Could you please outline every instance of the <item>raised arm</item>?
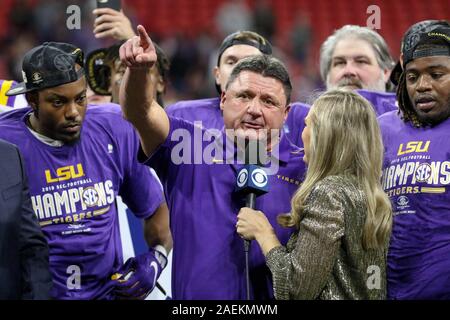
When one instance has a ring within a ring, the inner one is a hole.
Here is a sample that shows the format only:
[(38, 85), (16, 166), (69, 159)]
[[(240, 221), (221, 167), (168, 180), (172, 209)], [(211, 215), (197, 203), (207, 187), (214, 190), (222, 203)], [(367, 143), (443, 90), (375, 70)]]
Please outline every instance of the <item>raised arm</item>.
[(163, 108), (155, 100), (153, 94), (153, 86), (157, 84), (151, 82), (150, 70), (157, 60), (156, 50), (144, 27), (140, 24), (137, 28), (138, 36), (134, 36), (122, 45), (120, 49), (120, 59), (128, 67), (122, 80), (119, 99), (125, 118), (137, 129), (143, 150), (147, 156), (150, 156), (157, 147), (165, 141), (169, 133), (169, 120)]

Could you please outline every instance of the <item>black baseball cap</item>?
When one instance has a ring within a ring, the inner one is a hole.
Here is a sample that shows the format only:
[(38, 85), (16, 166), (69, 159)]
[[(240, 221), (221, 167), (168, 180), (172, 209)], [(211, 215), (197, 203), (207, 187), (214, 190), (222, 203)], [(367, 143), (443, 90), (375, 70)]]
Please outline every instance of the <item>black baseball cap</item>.
[(76, 81), (84, 75), (84, 70), (82, 67), (76, 72), (75, 65), (83, 66), (83, 51), (79, 48), (68, 43), (52, 42), (46, 42), (32, 49), (25, 54), (22, 65), (23, 82), (18, 84), (9, 90), (5, 95), (11, 96), (58, 86)]
[(238, 31), (231, 34), (226, 37), (221, 44), (218, 53), (217, 66), (219, 66), (220, 59), (224, 51), (228, 48), (235, 45), (242, 44), (249, 45), (254, 47), (258, 49), (264, 54), (271, 55), (272, 53), (272, 47), (269, 41), (260, 35), (254, 32), (250, 31)]
[[(408, 63), (415, 59), (430, 56), (450, 56), (450, 23), (445, 20), (424, 20), (411, 26), (403, 36), (401, 46), (401, 52), (403, 63), (402, 65), (399, 61), (391, 73), (390, 80), (396, 85), (398, 85), (399, 79), (407, 63)], [(433, 47), (428, 49), (416, 50), (418, 46), (424, 44), (433, 44), (442, 45), (439, 47)]]
[(93, 92), (99, 95), (111, 95), (110, 88), (110, 84), (111, 70), (107, 63), (106, 59), (108, 52), (109, 48), (101, 48), (93, 51), (88, 54), (86, 58), (85, 66), (86, 72), (86, 76), (89, 86)]
[[(269, 41), (262, 36), (255, 32), (251, 31), (237, 31), (227, 36), (222, 42), (220, 46), (218, 51), (217, 66), (219, 66), (221, 57), (225, 50), (235, 45), (243, 44), (252, 46), (258, 49), (262, 53), (268, 55), (272, 55), (272, 46)], [(219, 94), (221, 93), (221, 88), (216, 82), (215, 86)]]

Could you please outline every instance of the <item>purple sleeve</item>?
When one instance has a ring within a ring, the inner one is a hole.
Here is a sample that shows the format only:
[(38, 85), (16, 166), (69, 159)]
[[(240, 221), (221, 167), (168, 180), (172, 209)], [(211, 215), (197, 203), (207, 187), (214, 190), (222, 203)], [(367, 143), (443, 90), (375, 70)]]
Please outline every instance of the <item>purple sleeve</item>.
[(193, 132), (195, 128), (194, 124), (190, 122), (168, 115), (170, 126), (169, 133), (165, 141), (155, 150), (153, 154), (147, 157), (141, 148), (139, 148), (138, 157), (139, 161), (144, 164), (153, 168), (163, 182), (166, 180), (170, 170), (170, 175), (176, 175), (176, 172), (179, 166), (173, 165), (173, 161), (171, 161), (171, 151), (174, 146), (180, 143), (180, 140), (171, 140), (175, 137), (174, 132), (176, 131), (182, 135), (186, 133), (190, 140), (193, 136)]
[(139, 140), (133, 128), (130, 126), (125, 135), (122, 145), (126, 146), (123, 151), (122, 155), (125, 168), (123, 182), (120, 188), (119, 193), (125, 203), (138, 218), (149, 218), (161, 204), (165, 202), (161, 185), (157, 177), (151, 173), (149, 168), (139, 163), (135, 156), (139, 148)]

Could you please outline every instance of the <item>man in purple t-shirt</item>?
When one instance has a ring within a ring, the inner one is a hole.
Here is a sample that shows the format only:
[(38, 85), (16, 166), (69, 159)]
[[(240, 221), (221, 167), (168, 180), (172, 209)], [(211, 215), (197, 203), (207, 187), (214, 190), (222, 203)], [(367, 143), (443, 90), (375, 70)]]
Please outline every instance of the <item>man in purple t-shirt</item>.
[(397, 109), (395, 92), (386, 92), (392, 85), (389, 80), (389, 76), (394, 65), (394, 61), (389, 51), (388, 45), (380, 34), (370, 28), (353, 25), (346, 25), (337, 30), (326, 39), (321, 46), (320, 53), (320, 73), (327, 90), (341, 88), (355, 90), (373, 104), (376, 114), (379, 115)]
[[(227, 36), (222, 42), (218, 52), (217, 64), (213, 71), (214, 75), (216, 88), (219, 95), (223, 93), (229, 77), (235, 65), (242, 59), (253, 55), (272, 54), (272, 47), (269, 41), (257, 33), (250, 31), (238, 31)], [(213, 128), (221, 130), (224, 126), (222, 114), (220, 107), (220, 96), (214, 98), (180, 101), (166, 108), (167, 114), (176, 117), (192, 122), (199, 121), (204, 128)], [(285, 132), (290, 141), (299, 147), (303, 147), (303, 143), (300, 137), (302, 131), (304, 127), (304, 120), (309, 110), (309, 105), (296, 102), (290, 104), (290, 111), (287, 119), (284, 125)]]
[(385, 92), (390, 85), (389, 78), (390, 73), (395, 64), (384, 39), (375, 31), (369, 28), (353, 25), (345, 25), (329, 36), (322, 44), (320, 50), (320, 72), (322, 79), (326, 85), (327, 90), (342, 88), (353, 90), (362, 89), (379, 92)]
[[(24, 82), (7, 91), (8, 95), (25, 94), (31, 108), (23, 108), (3, 114), (0, 118), (0, 137), (17, 145), (23, 154), (29, 178), (30, 191), (33, 208), (49, 244), (50, 254), (50, 266), (54, 284), (51, 296), (56, 299), (88, 299), (145, 298), (155, 285), (156, 281), (167, 261), (167, 252), (171, 247), (171, 239), (168, 227), (168, 211), (159, 183), (146, 167), (139, 164), (134, 157), (139, 145), (138, 138), (130, 124), (124, 121), (118, 105), (88, 106), (86, 102), (86, 82), (82, 66), (83, 54), (80, 49), (65, 43), (47, 42), (27, 52), (23, 61)], [(137, 217), (144, 219), (147, 243), (152, 247), (148, 252), (123, 262), (116, 202), (118, 194)]]
[(388, 256), (388, 298), (393, 299), (450, 299), (450, 293), (450, 190), (450, 145), (449, 140), (450, 122), (450, 25), (447, 21), (426, 20), (415, 24), (405, 33), (402, 43), (402, 52), (397, 94), (400, 112), (393, 111), (378, 117), (385, 146), (385, 157), (383, 175), (383, 187), (391, 198), (394, 214), (393, 231)]
[[(374, 31), (367, 28), (355, 26), (345, 26), (337, 31), (327, 39), (322, 46), (320, 61), (322, 75), (328, 88), (335, 87), (342, 87), (359, 90), (357, 92), (370, 101), (378, 115), (397, 109), (395, 98), (395, 93), (385, 92), (390, 71), (394, 63), (387, 46), (382, 37)], [(238, 31), (226, 37), (219, 48), (218, 54), (217, 65), (214, 69), (216, 88), (219, 94), (225, 91), (225, 86), (234, 65), (240, 60), (251, 55), (266, 54), (272, 54), (272, 48), (269, 42), (257, 33), (246, 31)], [(222, 129), (224, 125), (220, 104), (220, 97), (205, 99), (181, 101), (167, 107), (166, 110), (169, 115), (193, 122), (199, 120), (204, 128), (211, 128)], [(309, 105), (294, 101), (290, 106), (290, 110), (283, 127), (287, 137), (296, 146), (303, 147), (301, 136), (304, 126), (304, 120), (309, 110)], [(351, 50), (347, 44), (349, 42), (353, 44)], [(358, 46), (354, 47), (355, 40)]]
[[(385, 91), (391, 87), (389, 76), (394, 64), (393, 59), (389, 52), (388, 46), (384, 39), (375, 31), (369, 28), (353, 25), (345, 25), (329, 36), (321, 45), (319, 62), (321, 76), (327, 90), (341, 88), (355, 91), (368, 100), (372, 104), (377, 115), (397, 109), (395, 93)], [(299, 108), (292, 108), (284, 127), (291, 141), (298, 146), (303, 146), (301, 135), (304, 125), (304, 115)]]
[[(277, 59), (264, 55), (257, 55), (241, 60), (232, 71), (219, 105), (223, 113), (225, 130), (209, 130), (190, 122), (169, 115), (155, 102), (151, 89), (152, 83), (146, 72), (156, 62), (156, 52), (143, 26), (138, 26), (139, 36), (128, 40), (120, 49), (121, 59), (128, 67), (121, 85), (120, 101), (126, 118), (135, 126), (140, 136), (142, 150), (139, 155), (145, 163), (155, 168), (164, 186), (171, 217), (171, 230), (174, 240), (172, 282), (173, 299), (246, 299), (245, 259), (243, 241), (235, 231), (237, 213), (244, 204), (243, 198), (235, 192), (237, 174), (242, 168), (242, 162), (235, 161), (235, 156), (243, 153), (243, 145), (238, 144), (240, 140), (255, 140), (268, 143), (263, 151), (269, 154), (270, 167), (265, 166), (259, 170), (268, 171), (269, 192), (256, 199), (256, 207), (264, 211), (275, 226), (278, 213), (290, 211), (290, 199), (303, 179), (305, 168), (302, 159), (303, 154), (300, 149), (289, 142), (281, 130), (289, 109), (288, 105), (292, 88), (287, 70)], [(271, 276), (261, 251), (253, 243), (250, 249), (249, 267), (250, 273), (250, 297), (257, 299), (273, 299)], [(293, 230), (276, 227), (277, 234), (285, 244)]]

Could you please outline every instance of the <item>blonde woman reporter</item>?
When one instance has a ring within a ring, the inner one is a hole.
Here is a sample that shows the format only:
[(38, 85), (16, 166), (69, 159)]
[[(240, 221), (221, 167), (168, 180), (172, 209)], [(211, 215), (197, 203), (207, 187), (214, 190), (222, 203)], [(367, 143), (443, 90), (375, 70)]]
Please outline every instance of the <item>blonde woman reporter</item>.
[(243, 208), (238, 215), (237, 232), (244, 238), (257, 241), (272, 273), (274, 290), (276, 299), (384, 299), (386, 295), (386, 253), (391, 231), (392, 219), (391, 205), (380, 184), (383, 153), (383, 146), (375, 114), (369, 102), (353, 92), (333, 90), (322, 95), (314, 104), (306, 119), (306, 126), (302, 134), (305, 150), (304, 161), (309, 165), (305, 180), (293, 197), (291, 214), (279, 215), (278, 224), (287, 227), (295, 226), (296, 230), (285, 247), (281, 245), (263, 212)]

